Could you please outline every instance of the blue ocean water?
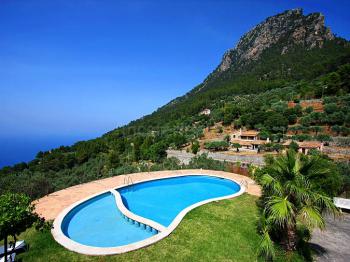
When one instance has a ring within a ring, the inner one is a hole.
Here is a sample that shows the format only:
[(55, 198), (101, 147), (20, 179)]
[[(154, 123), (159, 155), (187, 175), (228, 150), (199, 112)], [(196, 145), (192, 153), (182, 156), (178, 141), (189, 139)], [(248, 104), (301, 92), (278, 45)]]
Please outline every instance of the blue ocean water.
[(56, 148), (62, 145), (67, 146), (72, 144), (80, 140), (92, 138), (91, 137), (74, 135), (70, 136), (35, 136), (29, 135), (27, 136), (12, 136), (0, 137), (0, 168), (6, 166), (15, 164), (21, 162), (27, 162), (34, 159), (36, 155), (39, 151), (46, 151), (51, 149)]

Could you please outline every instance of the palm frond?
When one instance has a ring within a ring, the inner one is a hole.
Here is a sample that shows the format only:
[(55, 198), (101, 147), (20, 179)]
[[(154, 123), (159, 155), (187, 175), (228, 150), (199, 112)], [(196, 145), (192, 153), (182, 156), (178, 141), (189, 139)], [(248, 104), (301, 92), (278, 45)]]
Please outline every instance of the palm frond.
[(298, 216), (297, 216), (299, 221), (306, 226), (311, 229), (315, 228), (324, 229), (325, 225), (325, 222), (319, 210), (316, 208), (312, 206), (303, 206), (299, 211)]
[(315, 204), (321, 211), (323, 211), (327, 212), (331, 214), (335, 217), (341, 215), (341, 210), (336, 207), (333, 201), (330, 197), (317, 193), (313, 193), (312, 197)]
[(297, 183), (297, 181), (293, 180), (285, 183), (285, 191), (286, 191), (288, 195), (293, 195), (293, 196), (300, 204), (309, 201), (310, 197), (310, 192), (304, 182), (300, 183)]
[(278, 180), (275, 179), (275, 178), (268, 174), (264, 174), (260, 179), (260, 183), (263, 188), (271, 194), (275, 194), (279, 196), (282, 195), (282, 191), (283, 191), (282, 187)]
[(291, 168), (293, 172), (293, 174), (299, 174), (300, 172), (301, 167), (302, 169), (302, 164), (300, 158), (300, 156), (292, 150), (291, 150), (286, 154), (288, 154), (291, 159), (292, 157), (293, 162), (290, 164), (292, 164)]
[(300, 170), (301, 174), (303, 174), (303, 175), (311, 178), (313, 177), (317, 177), (329, 175), (333, 172), (332, 171), (327, 164), (327, 166), (324, 165), (324, 162), (322, 158), (318, 156), (314, 156), (316, 157), (309, 157), (304, 160), (302, 168)]
[(284, 198), (276, 196), (274, 196), (269, 198), (266, 204), (266, 206), (265, 211), (269, 218), (277, 224), (282, 227), (291, 223), (293, 219), (295, 214), (294, 209), (294, 205), (290, 202), (288, 201), (287, 197)]
[(258, 251), (259, 256), (261, 256), (265, 258), (267, 260), (274, 260), (275, 256), (275, 253), (274, 244), (267, 230), (265, 230), (262, 234), (262, 235), (259, 246)]

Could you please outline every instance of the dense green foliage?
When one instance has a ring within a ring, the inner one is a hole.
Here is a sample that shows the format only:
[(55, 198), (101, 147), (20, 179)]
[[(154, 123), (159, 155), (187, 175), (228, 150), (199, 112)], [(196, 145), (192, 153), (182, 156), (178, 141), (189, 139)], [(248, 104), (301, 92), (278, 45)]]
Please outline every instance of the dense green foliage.
[(229, 145), (230, 144), (226, 141), (213, 141), (209, 142), (206, 142), (204, 146), (207, 149), (215, 151), (226, 151), (228, 149)]
[(7, 257), (8, 244), (7, 240), (10, 235), (13, 238), (15, 243), (18, 235), (25, 231), (29, 228), (35, 223), (37, 228), (44, 226), (44, 220), (40, 218), (34, 211), (34, 207), (31, 203), (30, 198), (22, 194), (8, 193), (9, 194), (0, 195), (0, 239), (4, 241), (5, 247), (4, 252), (5, 250), (4, 257), (8, 258)]
[(311, 233), (314, 228), (324, 229), (325, 223), (323, 216), (326, 212), (339, 213), (331, 197), (335, 195), (339, 189), (340, 183), (340, 175), (334, 173), (334, 164), (330, 161), (320, 156), (307, 156), (297, 153), (293, 150), (289, 150), (285, 155), (281, 155), (267, 160), (266, 166), (253, 172), (254, 177), (262, 187), (262, 196), (260, 200), (261, 213), (260, 230), (262, 237), (260, 248), (260, 253), (269, 259), (274, 259), (274, 247), (273, 242), (281, 243), (288, 251), (299, 249), (307, 259), (311, 258), (306, 245)]

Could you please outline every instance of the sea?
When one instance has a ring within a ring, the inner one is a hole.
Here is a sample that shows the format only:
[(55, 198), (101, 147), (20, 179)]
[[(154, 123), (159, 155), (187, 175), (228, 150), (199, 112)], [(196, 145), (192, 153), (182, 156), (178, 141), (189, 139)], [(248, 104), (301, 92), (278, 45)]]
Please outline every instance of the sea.
[(0, 168), (11, 165), (21, 162), (27, 162), (33, 160), (39, 151), (46, 151), (51, 149), (56, 148), (62, 145), (67, 146), (74, 144), (75, 142), (89, 139), (94, 138), (84, 135), (76, 135), (68, 136), (70, 135), (60, 136), (57, 135), (53, 136), (37, 136), (30, 135), (26, 136), (14, 136), (0, 137)]

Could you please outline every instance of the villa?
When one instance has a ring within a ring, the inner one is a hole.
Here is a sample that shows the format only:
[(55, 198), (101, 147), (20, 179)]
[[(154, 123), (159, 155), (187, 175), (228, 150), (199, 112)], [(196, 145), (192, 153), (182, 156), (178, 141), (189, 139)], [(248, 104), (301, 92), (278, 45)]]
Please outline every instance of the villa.
[(231, 139), (230, 142), (232, 143), (236, 143), (240, 144), (243, 148), (252, 150), (256, 150), (260, 147), (258, 146), (265, 144), (269, 142), (269, 139), (265, 140), (261, 140), (259, 135), (259, 131), (254, 130), (250, 130), (242, 131), (242, 129), (239, 129), (241, 130), (235, 132), (231, 135)]
[(238, 131), (233, 133), (231, 138), (234, 139), (241, 140), (254, 141), (259, 140), (259, 132), (254, 130), (241, 131), (243, 130), (241, 129)]
[[(306, 155), (308, 154), (311, 149), (317, 150), (321, 152), (323, 151), (323, 143), (318, 141), (304, 141), (302, 142), (295, 142), (297, 143), (299, 147), (298, 151)], [(292, 141), (290, 139), (283, 144), (284, 147), (288, 148), (290, 145)]]
[(205, 109), (203, 110), (198, 114), (201, 115), (205, 115), (209, 116), (211, 114), (211, 110), (209, 109)]

